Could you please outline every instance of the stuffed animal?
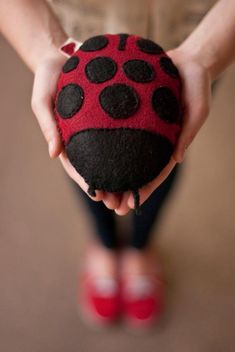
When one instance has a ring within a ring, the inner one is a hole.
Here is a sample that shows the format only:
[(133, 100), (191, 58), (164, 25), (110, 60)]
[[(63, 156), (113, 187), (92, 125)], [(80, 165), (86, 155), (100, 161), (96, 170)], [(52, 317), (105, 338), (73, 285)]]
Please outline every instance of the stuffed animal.
[(80, 47), (65, 63), (58, 81), (57, 93), (55, 99), (55, 116), (68, 158), (73, 166), (89, 185), (88, 192), (91, 196), (95, 196), (95, 190), (103, 190), (109, 192), (119, 192), (132, 191), (135, 201), (135, 211), (139, 212), (139, 189), (154, 179), (163, 169), (168, 164), (181, 129), (182, 116), (181, 97), (181, 82), (177, 68), (159, 45), (152, 41), (135, 35), (121, 34), (114, 35), (106, 34), (89, 38)]

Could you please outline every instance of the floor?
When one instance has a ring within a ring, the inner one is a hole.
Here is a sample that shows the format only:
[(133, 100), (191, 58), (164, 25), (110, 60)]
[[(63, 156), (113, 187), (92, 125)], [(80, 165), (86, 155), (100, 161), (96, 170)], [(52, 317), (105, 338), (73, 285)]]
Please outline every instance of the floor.
[(119, 351), (210, 352), (231, 352), (235, 350), (234, 328), (235, 324), (235, 230), (234, 210), (235, 204), (235, 167), (234, 163), (235, 125), (234, 113), (235, 109), (235, 66), (231, 67), (221, 79), (215, 93), (210, 116), (188, 153), (178, 185), (161, 220), (156, 241), (162, 257), (168, 285), (167, 310), (159, 326), (149, 334), (138, 336), (129, 333), (120, 325), (107, 331), (95, 331), (87, 327), (78, 317), (76, 301), (77, 279), (79, 263), (86, 237), (93, 231), (82, 203), (75, 198), (71, 187), (58, 161), (49, 161), (45, 143), (30, 108), (30, 98), (32, 83), (32, 76), (4, 40), (0, 38), (1, 62), (0, 68), (1, 84), (1, 104), (0, 157), (2, 165), (0, 178), (0, 350), (6, 352), (65, 352)]

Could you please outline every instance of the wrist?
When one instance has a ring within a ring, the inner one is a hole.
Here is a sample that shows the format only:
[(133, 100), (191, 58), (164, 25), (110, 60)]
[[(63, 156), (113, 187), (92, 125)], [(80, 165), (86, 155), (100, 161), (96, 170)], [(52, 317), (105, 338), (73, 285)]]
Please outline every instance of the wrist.
[(178, 49), (187, 59), (187, 61), (194, 63), (202, 68), (208, 75), (211, 81), (213, 82), (216, 78), (220, 72), (218, 66), (218, 55), (212, 46), (206, 45), (201, 46), (198, 44), (192, 43), (186, 40), (186, 41), (181, 44), (178, 48)]
[(66, 41), (68, 37), (63, 33), (61, 33), (60, 37), (57, 37), (56, 40), (48, 39), (43, 41), (38, 40), (38, 42), (35, 46), (35, 50), (31, 50), (31, 56), (29, 59), (31, 64), (31, 68), (34, 73), (41, 64), (49, 60), (51, 60), (55, 59), (60, 60), (60, 58), (62, 63), (66, 60), (65, 56), (61, 53), (60, 48), (62, 44)]

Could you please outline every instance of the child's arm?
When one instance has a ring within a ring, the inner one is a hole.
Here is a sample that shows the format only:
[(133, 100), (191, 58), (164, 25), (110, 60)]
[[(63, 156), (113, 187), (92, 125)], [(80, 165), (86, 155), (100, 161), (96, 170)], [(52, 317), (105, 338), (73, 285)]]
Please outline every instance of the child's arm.
[[(209, 112), (211, 93), (211, 83), (235, 58), (235, 0), (219, 0), (189, 37), (177, 48), (168, 52), (168, 53), (179, 69), (183, 80), (183, 96), (185, 107), (185, 111), (183, 129), (174, 153), (174, 157), (170, 162), (168, 166), (160, 177), (158, 177), (152, 182), (144, 187), (140, 191), (140, 204), (142, 204), (150, 195), (164, 180), (174, 166), (176, 162), (182, 162), (184, 156), (185, 150), (191, 143), (206, 119)], [(124, 198), (116, 212), (121, 215), (125, 214), (135, 205), (131, 194), (128, 198)]]
[(198, 61), (203, 66), (207, 69), (210, 74), (211, 79), (214, 80), (235, 58), (235, 0), (219, 0), (204, 18), (195, 30), (180, 46), (179, 50), (186, 51), (193, 59)]
[(9, 1), (0, 0), (0, 30), (35, 75), (34, 89), (32, 100), (32, 108), (37, 118), (42, 131), (48, 143), (50, 156), (55, 157), (59, 155), (62, 149), (60, 138), (53, 115), (51, 111), (53, 93), (55, 92), (57, 78), (65, 58), (58, 51), (58, 47), (65, 41), (67, 37), (63, 30), (47, 3), (43, 0), (7, 0)]
[(68, 38), (47, 3), (42, 0), (0, 0), (0, 30), (31, 70), (35, 72), (39, 64), (47, 57), (59, 55), (57, 48)]
[[(58, 132), (53, 112), (53, 99), (55, 94), (58, 77), (61, 71), (62, 66), (66, 59), (57, 49), (66, 41), (67, 37), (56, 17), (48, 5), (45, 0), (0, 0), (0, 30), (35, 75), (32, 99), (32, 108), (36, 116), (42, 131), (48, 144), (50, 157), (54, 158), (60, 155), (60, 159), (66, 171), (73, 180), (79, 184), (82, 189), (86, 192), (88, 187), (83, 179), (74, 169), (64, 154), (60, 136)], [(102, 191), (96, 191), (97, 196), (91, 199), (98, 201), (102, 199)]]
[(181, 162), (183, 159), (185, 148), (189, 146), (207, 117), (209, 110), (209, 97), (208, 88), (210, 91), (211, 83), (231, 63), (235, 58), (235, 0), (219, 0), (202, 21), (196, 29), (180, 46), (177, 50), (174, 50), (169, 53), (179, 67), (184, 79), (184, 96), (186, 107), (184, 126), (174, 155), (177, 162)]

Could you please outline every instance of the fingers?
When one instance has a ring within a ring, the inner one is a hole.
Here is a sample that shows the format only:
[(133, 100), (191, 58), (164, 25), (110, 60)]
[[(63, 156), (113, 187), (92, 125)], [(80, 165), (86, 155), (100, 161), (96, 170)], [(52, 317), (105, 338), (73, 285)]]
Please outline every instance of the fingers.
[(185, 109), (183, 119), (183, 127), (180, 136), (176, 145), (175, 150), (173, 156), (176, 162), (180, 163), (184, 160), (185, 151), (192, 142), (198, 132), (205, 121), (209, 112), (210, 103), (211, 97), (211, 88), (210, 79), (207, 72), (200, 67), (193, 65), (189, 67), (185, 67), (181, 74), (183, 81), (183, 92), (182, 92)]
[(119, 207), (122, 196), (122, 194), (106, 192), (105, 193), (103, 201), (107, 208), (112, 210), (117, 208)]
[[(37, 119), (43, 134), (48, 144), (49, 154), (51, 158), (55, 158), (59, 155), (63, 148), (60, 136), (58, 131), (56, 122), (54, 117), (53, 108), (52, 93), (51, 84), (48, 84), (48, 73), (46, 69), (40, 68), (36, 73), (34, 83), (31, 103), (32, 109)], [(57, 81), (56, 80), (56, 77), (53, 77), (53, 80)], [(56, 88), (56, 82), (55, 83)]]
[(115, 210), (115, 213), (120, 216), (124, 216), (125, 215), (130, 211), (130, 207), (128, 205), (128, 200), (130, 196), (131, 192), (125, 192), (122, 197), (120, 202), (119, 207), (118, 206)]
[(122, 216), (127, 214), (130, 210), (130, 209), (127, 203), (129, 197), (131, 193), (132, 192), (116, 193), (105, 192), (104, 198), (103, 201), (107, 208), (110, 209), (114, 210), (116, 214)]
[(57, 129), (56, 122), (55, 122), (51, 107), (51, 103), (48, 98), (42, 97), (32, 98), (32, 109), (35, 114), (39, 124), (42, 132), (48, 144), (48, 148), (49, 154), (51, 158), (55, 158), (61, 153), (62, 149), (62, 144), (59, 133)]
[(85, 181), (82, 176), (78, 173), (72, 165), (67, 157), (65, 152), (63, 150), (59, 156), (61, 162), (68, 175), (75, 181), (90, 198), (95, 201), (100, 201), (104, 199), (104, 192), (102, 191), (96, 190), (96, 196), (94, 197), (90, 195), (87, 193), (88, 187), (87, 183)]
[(193, 133), (195, 130), (195, 128), (193, 124), (189, 122), (187, 123), (185, 123), (180, 136), (177, 142), (173, 155), (174, 160), (179, 163), (182, 163), (184, 159), (186, 150), (189, 146), (193, 140), (195, 135), (196, 135), (196, 131), (193, 135)]
[(181, 163), (184, 159), (186, 149), (187, 149), (194, 139), (204, 122), (207, 116), (209, 111), (209, 106), (205, 105), (201, 106), (192, 106), (192, 107), (186, 114), (184, 121), (183, 127), (178, 141), (177, 142), (173, 155), (173, 159), (174, 158), (176, 162)]

